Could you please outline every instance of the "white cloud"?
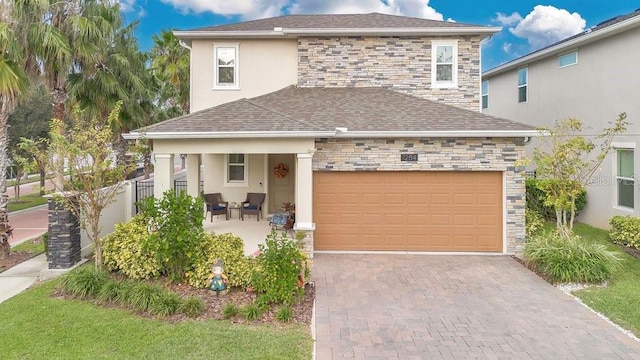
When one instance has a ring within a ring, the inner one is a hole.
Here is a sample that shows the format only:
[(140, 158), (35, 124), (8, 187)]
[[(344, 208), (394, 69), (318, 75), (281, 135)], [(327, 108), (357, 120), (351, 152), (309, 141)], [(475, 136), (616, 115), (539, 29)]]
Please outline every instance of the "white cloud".
[(502, 50), (506, 53), (509, 54), (511, 50), (513, 44), (509, 42), (504, 42), (502, 46)]
[(333, 13), (337, 14), (366, 13), (377, 12), (386, 14), (410, 16), (436, 20), (443, 20), (443, 15), (439, 13), (433, 8), (429, 6), (429, 0), (388, 0), (384, 2), (377, 0), (299, 0), (291, 4), (290, 9), (291, 13)]
[(523, 19), (521, 15), (517, 12), (513, 12), (511, 15), (507, 15), (499, 12), (497, 13), (496, 14), (496, 18), (493, 19), (493, 21), (498, 23), (501, 25), (506, 26), (510, 26), (515, 24), (519, 22)]
[(125, 12), (129, 12), (134, 10), (136, 6), (136, 0), (116, 0), (117, 3), (119, 3), (121, 11)]
[(533, 51), (578, 33), (584, 30), (586, 22), (578, 12), (570, 13), (564, 9), (560, 9), (550, 6), (537, 5), (528, 15), (513, 28), (508, 30), (517, 37), (526, 38)]
[[(341, 14), (378, 12), (388, 14), (401, 15), (439, 20), (443, 20), (443, 15), (439, 13), (433, 8), (429, 6), (429, 0), (388, 0), (384, 1), (378, 0), (160, 0), (185, 13), (198, 13), (209, 12), (226, 16), (239, 15), (245, 20), (282, 15), (285, 9), (294, 14), (331, 13)], [(135, 2), (135, 0), (120, 0), (127, 1)]]

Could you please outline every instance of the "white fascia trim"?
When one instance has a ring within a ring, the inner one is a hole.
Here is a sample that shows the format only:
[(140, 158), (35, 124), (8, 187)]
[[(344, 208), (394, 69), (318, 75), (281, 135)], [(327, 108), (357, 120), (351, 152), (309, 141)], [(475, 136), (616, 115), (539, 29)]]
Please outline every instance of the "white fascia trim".
[(537, 130), (496, 130), (494, 131), (383, 131), (378, 132), (356, 131), (350, 131), (343, 133), (336, 133), (334, 137), (353, 138), (391, 138), (434, 137), (438, 138), (447, 137), (522, 137), (545, 136), (544, 132)]
[(141, 139), (206, 139), (235, 138), (270, 138), (289, 137), (304, 138), (327, 137), (333, 137), (336, 131), (320, 131), (298, 132), (285, 131), (279, 132), (278, 131), (270, 132), (212, 132), (208, 133), (200, 132), (155, 132), (149, 133), (131, 132), (122, 135), (124, 139), (130, 140)]
[(564, 42), (543, 50), (535, 52), (515, 60), (496, 67), (483, 73), (481, 77), (487, 77), (499, 74), (521, 66), (522, 68), (523, 64), (530, 63), (550, 55), (566, 51), (592, 42), (609, 36), (614, 35), (627, 29), (631, 29), (640, 25), (640, 16), (637, 16), (607, 27), (594, 32), (591, 32), (572, 40)]

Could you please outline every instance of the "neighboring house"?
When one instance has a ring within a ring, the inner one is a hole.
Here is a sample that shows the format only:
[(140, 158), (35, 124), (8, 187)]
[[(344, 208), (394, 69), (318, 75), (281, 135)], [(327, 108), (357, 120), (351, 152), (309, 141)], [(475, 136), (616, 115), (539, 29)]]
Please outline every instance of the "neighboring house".
[[(524, 173), (519, 161), (524, 159), (524, 139), (537, 134), (533, 127), (480, 113), (480, 40), (500, 30), (496, 28), (372, 13), (360, 15), (293, 15), (192, 30), (174, 32), (191, 51), (191, 113), (126, 134), (127, 138), (146, 137), (153, 140), (156, 197), (171, 188), (171, 153), (187, 153), (188, 193), (198, 195), (198, 180), (202, 175), (205, 193), (221, 192), (225, 201), (242, 202), (247, 192), (267, 193), (266, 214), (279, 210), (283, 201), (296, 202), (296, 230), (306, 232), (306, 251), (435, 251), (517, 253), (524, 243)], [(273, 174), (285, 166), (290, 170), (287, 176)]]
[[(580, 221), (599, 227), (607, 228), (609, 219), (615, 215), (640, 215), (640, 206), (637, 176), (640, 165), (640, 156), (636, 150), (640, 137), (640, 10), (609, 20), (579, 34), (490, 70), (484, 72), (482, 87), (484, 113), (516, 120), (539, 127), (552, 127), (556, 121), (573, 117), (580, 119), (586, 126), (585, 135), (591, 136), (599, 133), (622, 112), (626, 112), (631, 123), (626, 133), (615, 139), (613, 153), (607, 157), (595, 174), (592, 183), (587, 189), (587, 206), (578, 217)], [(541, 142), (534, 140), (526, 149), (530, 153)]]

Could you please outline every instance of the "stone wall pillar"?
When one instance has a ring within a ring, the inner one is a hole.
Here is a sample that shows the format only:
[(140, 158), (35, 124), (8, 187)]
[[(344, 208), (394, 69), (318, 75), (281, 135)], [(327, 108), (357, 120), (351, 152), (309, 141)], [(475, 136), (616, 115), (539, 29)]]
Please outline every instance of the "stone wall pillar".
[(81, 238), (79, 221), (75, 214), (66, 208), (65, 204), (57, 202), (55, 199), (49, 197), (48, 202), (48, 269), (65, 269), (70, 268), (81, 260)]

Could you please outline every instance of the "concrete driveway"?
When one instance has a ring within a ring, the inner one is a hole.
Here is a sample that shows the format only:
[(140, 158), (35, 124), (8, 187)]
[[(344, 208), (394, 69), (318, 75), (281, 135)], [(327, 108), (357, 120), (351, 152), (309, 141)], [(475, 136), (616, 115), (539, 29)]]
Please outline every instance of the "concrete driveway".
[(364, 358), (399, 359), (640, 359), (640, 344), (559, 290), (550, 285), (508, 256), (365, 255), (339, 255), (319, 254), (314, 257), (312, 278), (316, 285), (316, 359)]

